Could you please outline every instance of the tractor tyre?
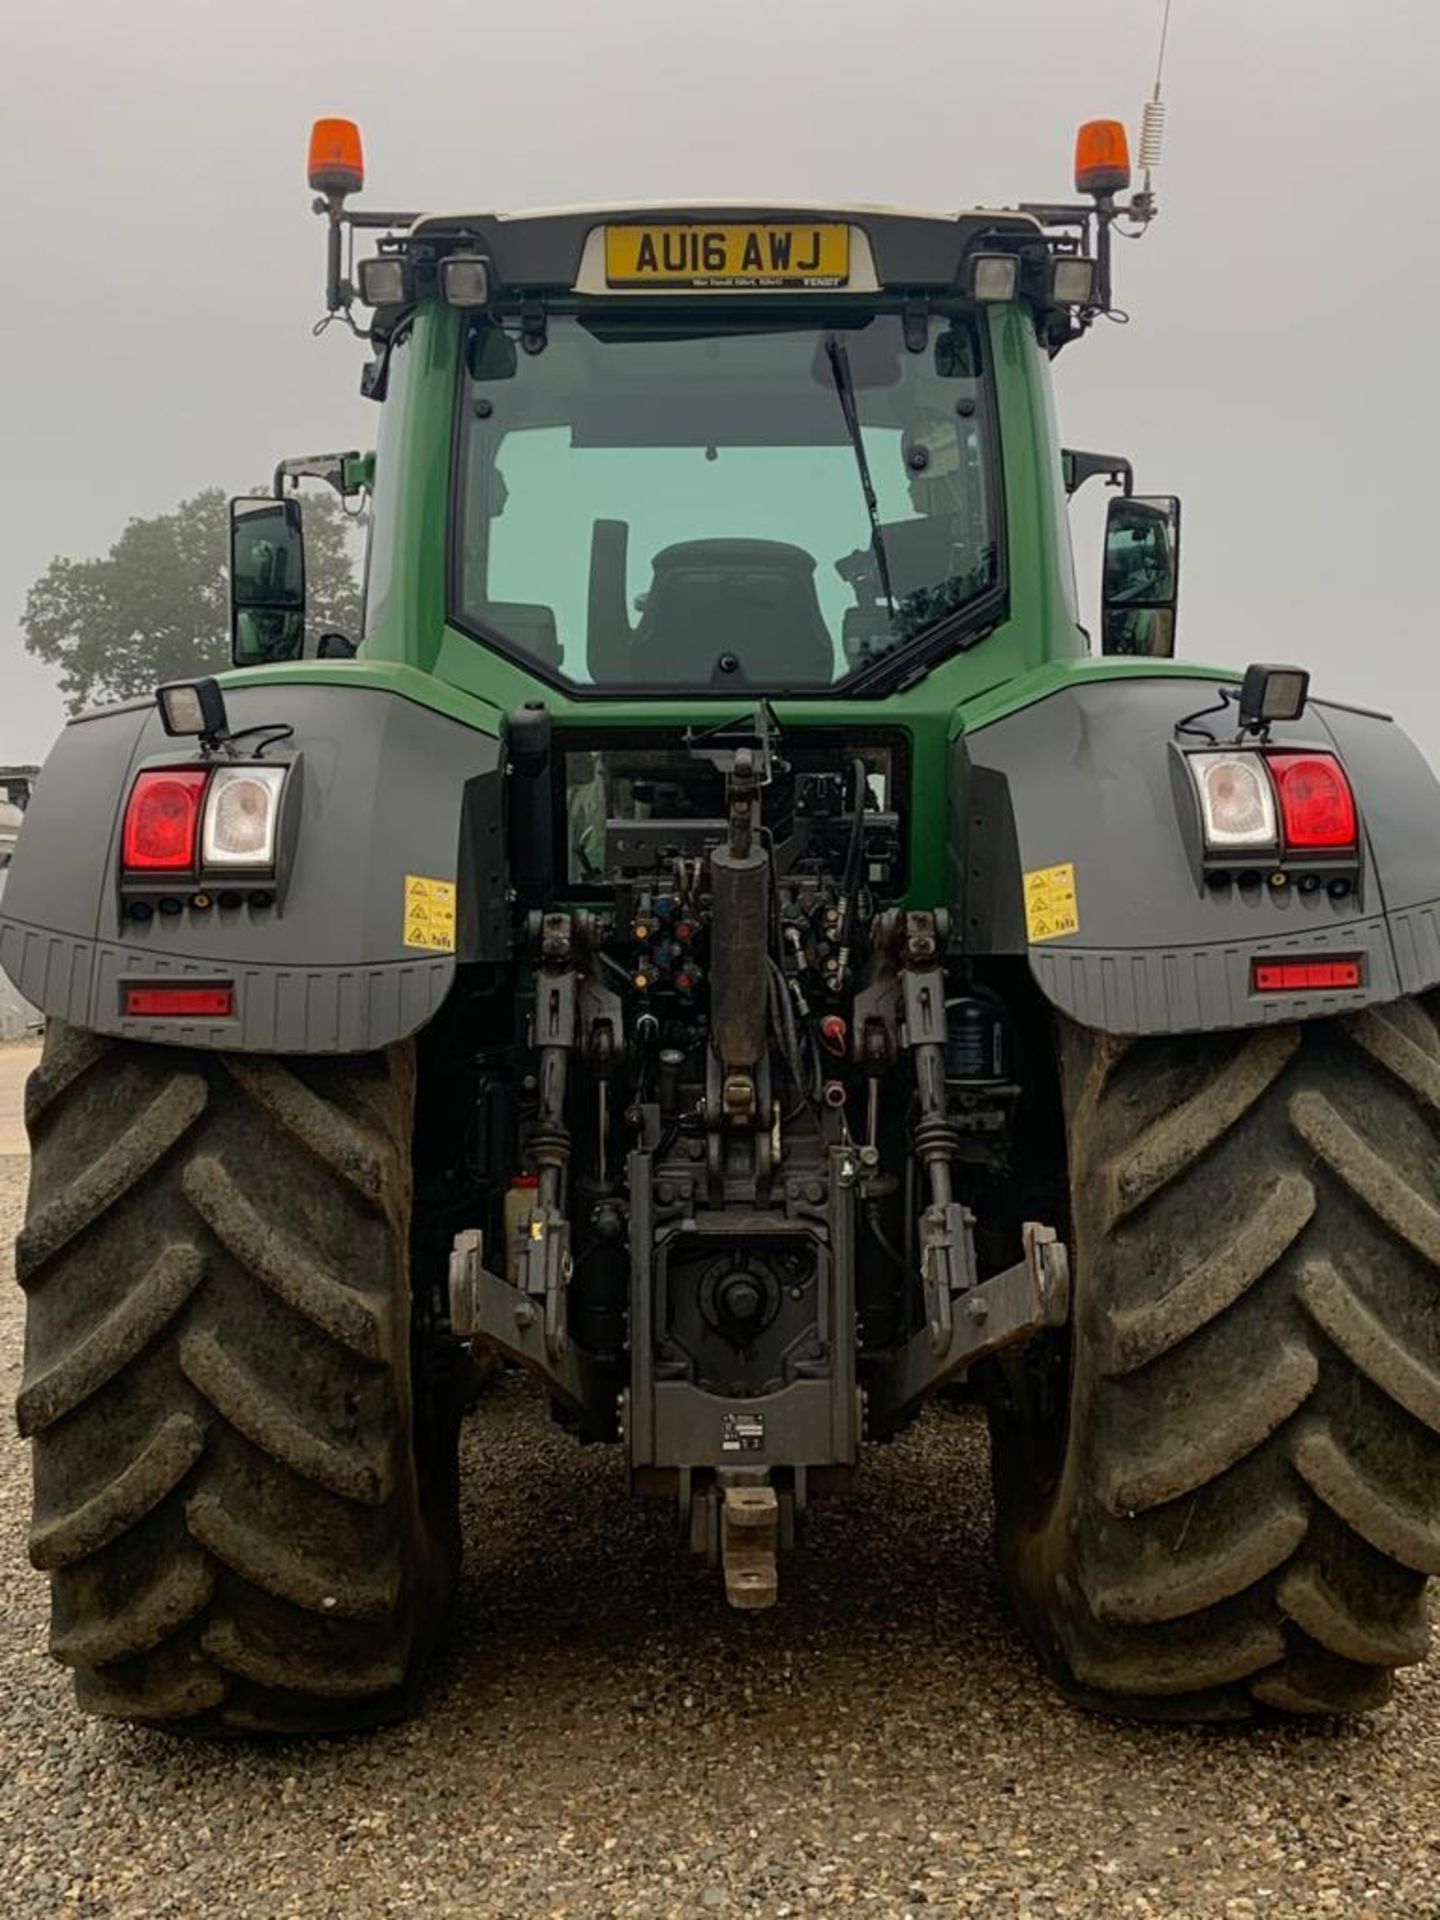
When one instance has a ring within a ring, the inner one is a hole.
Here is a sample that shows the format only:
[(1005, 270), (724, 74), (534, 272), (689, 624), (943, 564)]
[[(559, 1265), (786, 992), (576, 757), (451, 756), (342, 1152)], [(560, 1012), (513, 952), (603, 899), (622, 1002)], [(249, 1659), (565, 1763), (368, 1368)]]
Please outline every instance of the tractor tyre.
[(1184, 1719), (1366, 1712), (1388, 1698), (1393, 1669), (1424, 1659), (1428, 1643), (1425, 1584), (1440, 1562), (1440, 995), (1335, 1019), (1221, 1035), (1123, 1040), (1062, 1023), (1060, 1061), (1069, 1155), (1074, 1293), (1070, 1328), (993, 1369), (991, 1414), (999, 1560), (1022, 1622), (1061, 1686), (1081, 1703), (1119, 1714)]
[(458, 1561), (456, 1415), (431, 1338), (413, 1331), (409, 1253), (414, 1049), (409, 1043), (363, 1058), (284, 1060), (119, 1043), (53, 1021), (25, 1096), (33, 1158), (27, 1218), (16, 1246), (16, 1273), (29, 1299), (18, 1426), (34, 1443), (33, 1563), (51, 1576), (51, 1653), (72, 1669), (83, 1710), (190, 1732), (338, 1732), (393, 1718), (405, 1711), (447, 1610)]

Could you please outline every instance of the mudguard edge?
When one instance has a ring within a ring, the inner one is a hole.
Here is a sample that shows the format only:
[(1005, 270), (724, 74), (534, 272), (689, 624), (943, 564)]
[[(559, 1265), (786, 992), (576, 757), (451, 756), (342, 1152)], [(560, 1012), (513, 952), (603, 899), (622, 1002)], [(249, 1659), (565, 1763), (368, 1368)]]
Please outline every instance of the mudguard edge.
[[(1385, 717), (1314, 701), (1298, 724), (1274, 728), (1275, 745), (1332, 746), (1347, 767), (1362, 818), (1361, 873), (1354, 893), (1344, 901), (1290, 887), (1206, 889), (1183, 833), (1169, 766), (1176, 724), (1215, 704), (1214, 680), (1095, 680), (1064, 689), (957, 740), (952, 789), (957, 796), (957, 845), (965, 849), (956, 883), (963, 948), (974, 955), (1025, 954), (1039, 987), (1055, 1006), (1083, 1025), (1122, 1034), (1200, 1032), (1329, 1016), (1413, 994), (1440, 982), (1440, 783), (1402, 730)], [(1351, 991), (1256, 995), (1251, 989), (1252, 959), (1360, 955), (1366, 984)], [(1067, 864), (1074, 867), (1079, 930), (1039, 943), (1027, 938), (1023, 885), (1026, 873)], [(1232, 716), (1208, 719), (1222, 745), (1235, 735)]]
[[(435, 1015), (461, 961), (493, 957), (501, 888), (500, 745), (495, 738), (381, 690), (343, 685), (231, 686), (226, 693), (233, 729), (283, 722), (294, 734), (270, 753), (303, 756), (299, 823), (286, 887), (276, 907), (182, 912), (138, 925), (122, 915), (116, 872), (121, 812), (135, 771), (153, 757), (172, 759), (181, 743), (166, 738), (149, 703), (116, 708), (72, 722), (62, 733), (36, 787), (0, 907), (0, 962), (20, 993), (44, 1013), (102, 1033), (157, 1043), (267, 1053), (330, 1053), (370, 1051), (413, 1033)], [(121, 983), (127, 978), (214, 980), (218, 975), (236, 984), (236, 1018), (216, 1021), (136, 1020), (122, 1015)], [(455, 952), (407, 949), (402, 911), (407, 874), (458, 885)]]

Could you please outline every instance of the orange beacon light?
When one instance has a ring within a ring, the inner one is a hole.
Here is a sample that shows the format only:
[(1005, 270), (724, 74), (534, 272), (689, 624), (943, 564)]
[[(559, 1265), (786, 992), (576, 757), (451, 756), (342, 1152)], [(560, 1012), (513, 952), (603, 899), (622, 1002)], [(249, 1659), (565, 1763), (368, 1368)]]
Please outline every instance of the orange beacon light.
[(360, 132), (355, 122), (340, 118), (320, 118), (313, 123), (308, 150), (308, 183), (312, 189), (330, 196), (340, 196), (361, 190), (364, 183), (364, 166)]
[(1127, 135), (1123, 123), (1116, 120), (1096, 120), (1083, 123), (1077, 132), (1074, 173), (1076, 191), (1099, 197), (1111, 195), (1125, 190), (1130, 185), (1131, 174)]

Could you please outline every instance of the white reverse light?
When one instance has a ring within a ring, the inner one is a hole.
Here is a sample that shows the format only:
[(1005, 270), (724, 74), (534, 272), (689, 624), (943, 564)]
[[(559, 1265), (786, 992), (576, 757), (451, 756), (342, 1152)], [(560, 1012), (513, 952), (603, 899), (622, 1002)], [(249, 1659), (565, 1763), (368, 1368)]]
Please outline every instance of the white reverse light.
[(220, 767), (212, 776), (206, 802), (202, 838), (202, 866), (207, 867), (267, 868), (275, 864), (276, 832), (285, 768), (253, 766)]
[(1198, 792), (1206, 846), (1214, 851), (1273, 848), (1278, 846), (1278, 827), (1274, 793), (1260, 755), (1246, 752), (1203, 752), (1186, 756)]

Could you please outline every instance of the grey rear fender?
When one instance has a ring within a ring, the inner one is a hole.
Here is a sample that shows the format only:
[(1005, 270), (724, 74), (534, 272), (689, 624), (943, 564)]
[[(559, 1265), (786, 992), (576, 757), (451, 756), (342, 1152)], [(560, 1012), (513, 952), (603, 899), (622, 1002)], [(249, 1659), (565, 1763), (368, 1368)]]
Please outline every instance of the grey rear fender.
[[(1206, 887), (1176, 777), (1176, 725), (1217, 702), (1219, 682), (1170, 677), (1098, 679), (1072, 685), (960, 739), (951, 787), (966, 810), (958, 822), (957, 890), (965, 949), (977, 955), (1024, 955), (1046, 998), (1083, 1025), (1118, 1033), (1172, 1033), (1234, 1028), (1329, 1015), (1415, 993), (1440, 981), (1440, 783), (1403, 731), (1386, 717), (1313, 701), (1298, 723), (1274, 727), (1271, 744), (1334, 748), (1348, 772), (1360, 814), (1360, 868), (1346, 897), (1268, 883)], [(1257, 994), (1251, 986), (1255, 959), (1309, 960), (1341, 955), (1360, 959), (1363, 985), (1352, 989)], [(1197, 722), (1225, 746), (1235, 738), (1234, 707)], [(1202, 747), (1205, 740), (1186, 734), (1181, 744)]]
[[(175, 889), (184, 905), (140, 923), (125, 913), (118, 882), (123, 807), (135, 775), (145, 764), (199, 760), (186, 742), (167, 738), (150, 701), (82, 717), (65, 728), (37, 784), (0, 909), (0, 962), (20, 992), (44, 1013), (105, 1033), (164, 1043), (262, 1052), (333, 1053), (376, 1049), (419, 1029), (438, 1011), (461, 961), (501, 957), (505, 927), (498, 739), (382, 689), (333, 685), (277, 684), (226, 687), (232, 731), (262, 726), (293, 730), (264, 749), (267, 763), (288, 760), (286, 872), (274, 906), (192, 907), (193, 884)], [(228, 1019), (129, 1019), (122, 1011), (124, 985), (133, 981), (233, 982), (236, 1013)], [(405, 917), (416, 880), (429, 883), (424, 929)], [(457, 888), (451, 925), (445, 888)], [(406, 938), (423, 931), (427, 946)]]

